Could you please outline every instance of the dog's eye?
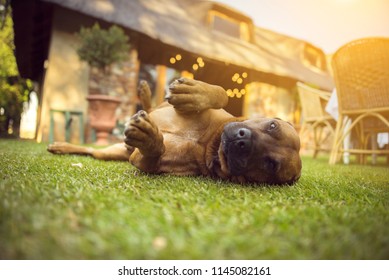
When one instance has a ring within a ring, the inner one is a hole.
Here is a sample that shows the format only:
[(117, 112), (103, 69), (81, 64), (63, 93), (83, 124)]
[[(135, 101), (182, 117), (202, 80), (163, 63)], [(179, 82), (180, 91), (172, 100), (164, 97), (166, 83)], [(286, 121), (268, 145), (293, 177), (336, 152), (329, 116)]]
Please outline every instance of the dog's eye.
[(270, 158), (265, 158), (264, 165), (265, 163), (265, 169), (269, 171), (270, 172), (277, 172), (279, 170), (280, 164), (277, 160)]
[(277, 126), (278, 125), (274, 122), (271, 122), (269, 128), (269, 130), (272, 130), (276, 128)]

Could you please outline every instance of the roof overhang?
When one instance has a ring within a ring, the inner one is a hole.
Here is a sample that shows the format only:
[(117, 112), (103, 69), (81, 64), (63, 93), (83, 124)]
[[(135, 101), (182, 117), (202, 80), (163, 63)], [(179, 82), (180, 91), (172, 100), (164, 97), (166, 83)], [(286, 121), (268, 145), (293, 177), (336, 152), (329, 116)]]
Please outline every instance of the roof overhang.
[[(210, 6), (208, 1), (172, 0), (133, 0), (129, 1), (113, 0), (91, 0), (87, 1), (79, 0), (12, 0), (12, 7), (14, 11), (16, 56), (21, 75), (25, 77), (36, 78), (42, 73), (43, 63), (47, 56), (51, 29), (52, 12), (55, 5), (111, 23), (119, 25), (138, 34), (150, 42), (158, 42), (159, 46), (180, 50), (227, 65), (234, 65), (255, 73), (259, 76), (276, 76), (294, 81), (298, 80), (314, 84), (325, 89), (332, 89), (333, 85), (332, 80), (327, 72), (314, 72), (303, 64), (299, 56), (289, 50), (299, 48), (304, 42), (276, 33), (255, 28), (255, 43), (243, 41), (212, 30), (199, 21), (196, 17), (191, 16), (191, 6), (198, 13), (205, 13)], [(242, 15), (243, 20), (247, 21), (246, 16)], [(216, 5), (221, 10), (223, 6)], [(228, 12), (239, 13), (232, 10)]]
[(14, 24), (14, 40), (16, 48), (15, 51), (15, 55), (20, 75), (25, 78), (29, 78), (35, 80), (40, 80), (44, 67), (44, 62), (47, 57), (49, 44), (51, 33), (52, 9), (52, 5), (40, 1), (30, 0), (25, 0), (23, 1), (11, 1), (12, 13)]

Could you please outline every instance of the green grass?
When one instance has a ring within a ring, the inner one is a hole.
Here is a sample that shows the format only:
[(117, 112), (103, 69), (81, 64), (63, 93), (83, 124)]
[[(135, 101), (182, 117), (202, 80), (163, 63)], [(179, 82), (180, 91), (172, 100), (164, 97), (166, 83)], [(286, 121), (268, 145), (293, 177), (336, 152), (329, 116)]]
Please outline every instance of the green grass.
[[(303, 157), (303, 175), (296, 185), (288, 187), (275, 187), (233, 184), (199, 177), (151, 176), (140, 172), (126, 162), (102, 162), (86, 157), (52, 155), (45, 150), (45, 145), (22, 141), (0, 140), (0, 259), (389, 259), (389, 169), (384, 166), (328, 166), (326, 157), (314, 160), (309, 157)], [(83, 167), (72, 166), (73, 163), (82, 163)]]

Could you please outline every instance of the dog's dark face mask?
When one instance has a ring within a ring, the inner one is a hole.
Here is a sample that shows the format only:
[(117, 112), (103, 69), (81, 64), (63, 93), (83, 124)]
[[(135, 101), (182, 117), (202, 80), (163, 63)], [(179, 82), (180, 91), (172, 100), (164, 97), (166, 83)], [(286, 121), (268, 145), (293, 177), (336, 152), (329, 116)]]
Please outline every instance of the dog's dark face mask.
[(259, 118), (240, 122), (233, 122), (225, 125), (221, 138), (221, 145), (219, 151), (223, 169), (233, 178), (241, 178), (236, 181), (245, 182), (277, 184), (291, 184), (298, 180), (300, 176), (302, 167), (301, 160), (299, 155), (300, 143), (298, 135), (293, 126), (289, 123), (279, 119)]

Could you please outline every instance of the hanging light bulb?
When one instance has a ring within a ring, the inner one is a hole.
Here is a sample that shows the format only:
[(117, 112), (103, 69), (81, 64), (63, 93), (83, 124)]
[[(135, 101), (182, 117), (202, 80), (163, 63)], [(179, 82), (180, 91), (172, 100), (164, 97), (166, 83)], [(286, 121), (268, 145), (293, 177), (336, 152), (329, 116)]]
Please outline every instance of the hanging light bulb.
[(237, 73), (235, 73), (232, 78), (232, 81), (235, 82), (239, 79), (239, 74)]

